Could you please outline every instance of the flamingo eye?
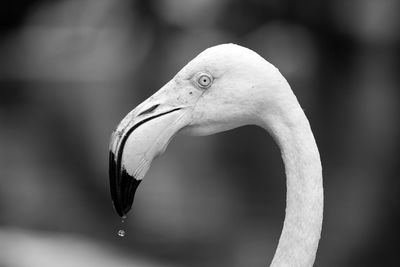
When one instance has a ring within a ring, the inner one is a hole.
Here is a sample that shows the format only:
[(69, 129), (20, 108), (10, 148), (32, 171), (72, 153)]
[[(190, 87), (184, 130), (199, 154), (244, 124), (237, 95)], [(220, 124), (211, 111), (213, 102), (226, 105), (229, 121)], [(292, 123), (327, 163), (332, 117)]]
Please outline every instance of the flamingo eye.
[(213, 81), (213, 79), (211, 75), (204, 73), (203, 73), (198, 76), (197, 83), (201, 88), (205, 89), (210, 87)]

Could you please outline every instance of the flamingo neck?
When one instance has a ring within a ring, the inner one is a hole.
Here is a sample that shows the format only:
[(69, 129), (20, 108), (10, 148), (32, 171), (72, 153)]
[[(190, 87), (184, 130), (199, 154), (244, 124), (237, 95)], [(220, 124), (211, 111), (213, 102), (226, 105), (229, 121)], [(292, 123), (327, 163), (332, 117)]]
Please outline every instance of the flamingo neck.
[(270, 266), (312, 266), (314, 262), (318, 246), (322, 226), (323, 208), (323, 194), (322, 171), (319, 153), (308, 121), (296, 98), (289, 87), (285, 92), (286, 96), (278, 99), (285, 99), (278, 103), (280, 104), (272, 110), (270, 105), (260, 117), (261, 121), (260, 125), (268, 131), (274, 138), (281, 150), (282, 156), (284, 162), (287, 182), (286, 213), (283, 227), (278, 246)]

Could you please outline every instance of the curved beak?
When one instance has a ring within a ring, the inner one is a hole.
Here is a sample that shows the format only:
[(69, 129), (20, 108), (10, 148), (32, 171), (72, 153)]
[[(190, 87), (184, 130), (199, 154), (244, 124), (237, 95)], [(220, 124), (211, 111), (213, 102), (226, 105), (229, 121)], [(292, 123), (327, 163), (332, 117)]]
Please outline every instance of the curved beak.
[(178, 132), (189, 123), (189, 117), (188, 106), (181, 102), (178, 102), (177, 92), (171, 84), (168, 84), (133, 110), (121, 121), (116, 130), (112, 133), (110, 145), (109, 172), (111, 195), (114, 207), (117, 213), (122, 217), (126, 215), (131, 208), (136, 190), (138, 186), (148, 170), (153, 159), (165, 151), (168, 144), (173, 137)]

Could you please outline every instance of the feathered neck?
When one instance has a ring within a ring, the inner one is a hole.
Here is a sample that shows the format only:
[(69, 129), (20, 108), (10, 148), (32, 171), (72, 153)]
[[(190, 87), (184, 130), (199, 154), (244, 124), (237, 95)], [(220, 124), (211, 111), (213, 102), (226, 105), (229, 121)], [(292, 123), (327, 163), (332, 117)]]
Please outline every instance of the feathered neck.
[(288, 85), (285, 80), (282, 84), (281, 93), (284, 97), (278, 97), (271, 113), (271, 102), (264, 110), (259, 113), (259, 125), (268, 131), (273, 137), (280, 148), (285, 167), (287, 187), (286, 213), (283, 227), (278, 246), (273, 259), (271, 266), (312, 266), (314, 262), (321, 233), (323, 213), (323, 194), (322, 171), (319, 153), (315, 140), (308, 121), (296, 98)]

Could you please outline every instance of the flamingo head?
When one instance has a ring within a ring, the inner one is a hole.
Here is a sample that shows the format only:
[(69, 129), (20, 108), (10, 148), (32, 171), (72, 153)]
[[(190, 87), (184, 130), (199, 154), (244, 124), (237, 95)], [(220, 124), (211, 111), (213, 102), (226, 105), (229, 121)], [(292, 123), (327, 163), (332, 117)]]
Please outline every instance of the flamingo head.
[(249, 49), (233, 44), (223, 44), (206, 49), (184, 67), (166, 84), (158, 91), (126, 115), (112, 135), (110, 146), (110, 166), (109, 170), (111, 193), (114, 206), (117, 212), (122, 218), (131, 208), (136, 189), (148, 170), (153, 159), (164, 152), (171, 139), (179, 132), (195, 135), (207, 135), (231, 129), (249, 124), (257, 124), (262, 109), (268, 109), (271, 115), (277, 110), (276, 102), (280, 99), (280, 94), (277, 88), (283, 82), (278, 70), (256, 53)]

